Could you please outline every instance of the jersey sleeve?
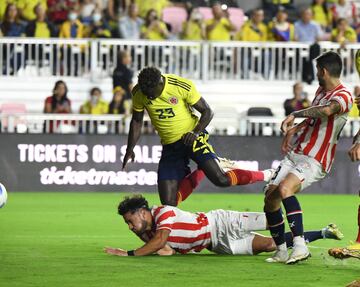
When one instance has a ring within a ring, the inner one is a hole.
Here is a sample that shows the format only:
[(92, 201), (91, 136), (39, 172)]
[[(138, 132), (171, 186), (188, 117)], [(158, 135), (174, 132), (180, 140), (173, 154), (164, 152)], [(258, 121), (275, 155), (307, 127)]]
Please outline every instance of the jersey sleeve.
[(160, 230), (165, 229), (172, 231), (172, 225), (175, 221), (176, 214), (175, 213), (174, 209), (170, 206), (161, 206), (157, 208), (156, 208), (154, 212), (154, 219), (156, 227), (156, 230)]
[(185, 100), (190, 106), (194, 105), (196, 103), (200, 100), (201, 96), (197, 90), (193, 82), (192, 81), (188, 81), (188, 84), (190, 84), (190, 90), (187, 94), (186, 92)]
[(335, 101), (339, 103), (341, 108), (341, 111), (338, 113), (341, 114), (349, 112), (352, 106), (353, 101), (352, 100), (351, 94), (346, 92), (342, 92), (335, 95), (335, 96), (330, 99), (333, 101)]
[(145, 106), (142, 100), (141, 94), (140, 94), (138, 86), (135, 86), (132, 91), (132, 104), (133, 110), (137, 112), (141, 112), (144, 111)]

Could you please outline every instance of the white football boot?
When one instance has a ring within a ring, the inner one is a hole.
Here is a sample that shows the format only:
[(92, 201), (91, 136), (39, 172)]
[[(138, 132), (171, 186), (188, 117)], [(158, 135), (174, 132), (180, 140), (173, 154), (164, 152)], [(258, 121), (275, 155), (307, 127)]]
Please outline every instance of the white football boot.
[(281, 244), (283, 245), (278, 246), (276, 251), (272, 257), (266, 259), (265, 261), (269, 263), (285, 263), (287, 262), (289, 258), (288, 251), (286, 245), (286, 243)]
[(293, 241), (294, 241), (292, 252), (289, 258), (286, 262), (286, 264), (295, 264), (301, 261), (308, 259), (311, 255), (307, 246), (306, 245), (304, 238), (300, 236), (296, 236)]

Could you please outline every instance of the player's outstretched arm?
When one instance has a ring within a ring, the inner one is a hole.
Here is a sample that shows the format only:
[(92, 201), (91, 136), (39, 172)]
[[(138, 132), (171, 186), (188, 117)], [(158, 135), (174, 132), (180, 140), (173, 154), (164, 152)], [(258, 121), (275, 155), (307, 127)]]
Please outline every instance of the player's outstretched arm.
[(204, 98), (201, 97), (192, 107), (196, 109), (201, 115), (201, 116), (198, 123), (195, 127), (193, 131), (185, 134), (182, 139), (183, 139), (184, 144), (188, 145), (192, 145), (193, 143), (196, 139), (200, 132), (202, 132), (208, 125), (211, 121), (213, 117), (214, 114), (207, 102), (206, 102)]
[(281, 131), (286, 134), (287, 133), (289, 129), (293, 127), (294, 119), (297, 118), (322, 118), (337, 114), (341, 111), (341, 107), (339, 103), (334, 100), (329, 103), (330, 104), (324, 105), (320, 105), (311, 107), (297, 111), (294, 112), (287, 116), (283, 122), (282, 123), (281, 127)]
[(124, 169), (127, 163), (130, 159), (134, 160), (135, 156), (133, 149), (135, 146), (140, 137), (141, 133), (142, 124), (143, 124), (144, 111), (140, 112), (133, 110), (133, 113), (130, 125), (130, 128), (128, 136), (128, 141), (126, 153), (123, 160), (123, 164), (122, 168)]
[(164, 229), (156, 231), (156, 232), (153, 238), (148, 241), (145, 245), (135, 250), (128, 251), (118, 248), (105, 247), (104, 252), (105, 252), (112, 255), (123, 256), (128, 256), (131, 254), (134, 256), (141, 256), (150, 255), (156, 253), (165, 248), (167, 241), (167, 239), (170, 233), (170, 230)]

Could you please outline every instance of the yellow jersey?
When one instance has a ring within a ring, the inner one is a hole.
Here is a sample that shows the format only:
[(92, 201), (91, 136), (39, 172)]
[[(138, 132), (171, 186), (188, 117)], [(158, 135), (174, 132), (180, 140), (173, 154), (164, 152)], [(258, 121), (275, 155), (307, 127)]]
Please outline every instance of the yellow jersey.
[(256, 41), (254, 42), (263, 41), (267, 41), (268, 39), (268, 30), (267, 26), (263, 23), (258, 23), (260, 24), (256, 26), (250, 21), (249, 21), (244, 24), (239, 32), (235, 35), (234, 40), (245, 41)]
[[(229, 19), (223, 17), (218, 21), (213, 29), (207, 33), (207, 39), (211, 41), (227, 41), (231, 40), (231, 32), (230, 34), (231, 24), (229, 20)], [(213, 25), (216, 20), (214, 19), (209, 19), (205, 22), (207, 27)]]
[(137, 85), (132, 89), (133, 111), (141, 112), (146, 109), (153, 125), (160, 136), (162, 144), (170, 144), (180, 140), (185, 133), (192, 131), (198, 122), (198, 118), (193, 113), (191, 106), (198, 102), (201, 97), (192, 81), (172, 74), (162, 74), (165, 80), (165, 84), (162, 92), (160, 96), (153, 100), (148, 99), (141, 91), (139, 86)]

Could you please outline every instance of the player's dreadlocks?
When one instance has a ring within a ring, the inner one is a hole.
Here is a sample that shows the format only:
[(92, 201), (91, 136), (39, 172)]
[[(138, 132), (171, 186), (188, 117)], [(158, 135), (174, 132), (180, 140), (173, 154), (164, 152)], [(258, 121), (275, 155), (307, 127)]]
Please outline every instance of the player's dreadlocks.
[(157, 68), (153, 67), (144, 67), (140, 72), (138, 76), (138, 83), (141, 90), (144, 94), (149, 94), (146, 92), (150, 91), (153, 91), (159, 83), (161, 78), (161, 73)]
[(139, 209), (141, 208), (145, 208), (149, 210), (149, 208), (147, 200), (141, 195), (135, 195), (131, 197), (125, 197), (124, 200), (119, 203), (118, 208), (118, 213), (121, 215), (123, 215), (130, 211), (132, 213), (133, 213)]

